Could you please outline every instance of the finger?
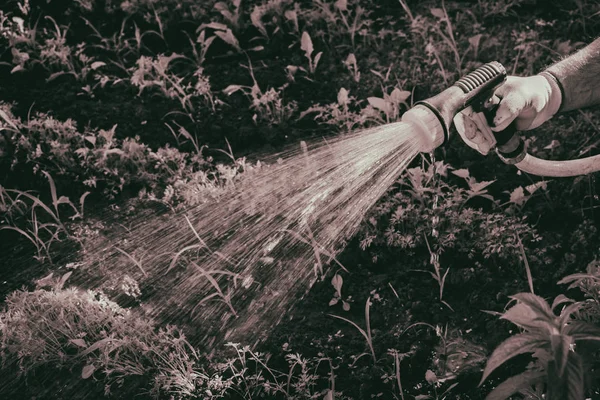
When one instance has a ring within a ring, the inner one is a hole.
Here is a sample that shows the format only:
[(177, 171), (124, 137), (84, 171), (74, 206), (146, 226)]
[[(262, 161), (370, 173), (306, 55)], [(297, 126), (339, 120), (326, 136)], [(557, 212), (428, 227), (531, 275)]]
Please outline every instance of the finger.
[(521, 112), (527, 105), (524, 98), (519, 91), (514, 90), (507, 93), (505, 97), (500, 102), (494, 116), (492, 130), (497, 132), (506, 129), (515, 118), (517, 118)]

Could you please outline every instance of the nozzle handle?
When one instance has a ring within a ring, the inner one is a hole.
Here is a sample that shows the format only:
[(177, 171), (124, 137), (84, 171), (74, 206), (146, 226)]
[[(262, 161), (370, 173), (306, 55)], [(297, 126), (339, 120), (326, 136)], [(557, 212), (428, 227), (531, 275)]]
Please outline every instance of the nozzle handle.
[[(516, 121), (513, 121), (507, 128), (502, 131), (494, 133), (497, 143), (496, 151), (503, 161), (508, 164), (514, 164), (523, 160), (526, 154), (525, 143), (522, 138), (518, 133), (516, 126)], [(493, 96), (483, 104), (483, 113), (486, 118), (489, 125), (493, 127), (493, 120), (499, 105), (500, 100), (497, 96)]]

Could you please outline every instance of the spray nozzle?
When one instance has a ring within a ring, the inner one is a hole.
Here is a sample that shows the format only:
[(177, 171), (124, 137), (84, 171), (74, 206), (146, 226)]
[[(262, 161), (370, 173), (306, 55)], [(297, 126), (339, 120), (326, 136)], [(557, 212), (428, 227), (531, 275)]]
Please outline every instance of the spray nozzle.
[(404, 114), (402, 120), (411, 124), (419, 132), (421, 152), (429, 152), (442, 145), (448, 141), (451, 123), (462, 124), (466, 123), (475, 124), (478, 129), (459, 129), (459, 132), (475, 132), (470, 137), (468, 133), (461, 135), (466, 144), (483, 154), (487, 154), (492, 149), (513, 141), (515, 130), (498, 133), (492, 132), (489, 126), (498, 103), (493, 98), (493, 93), (497, 87), (503, 83), (507, 76), (505, 68), (499, 62), (490, 62), (459, 79), (455, 84), (437, 95), (418, 103)]

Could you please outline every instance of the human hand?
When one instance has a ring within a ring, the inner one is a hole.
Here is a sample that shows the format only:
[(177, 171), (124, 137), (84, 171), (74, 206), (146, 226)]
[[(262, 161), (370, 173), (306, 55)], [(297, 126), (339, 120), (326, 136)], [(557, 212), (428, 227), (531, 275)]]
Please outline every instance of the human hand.
[(527, 77), (508, 76), (506, 81), (493, 93), (501, 100), (495, 111), (491, 128), (495, 132), (504, 131), (514, 120), (516, 130), (522, 131), (536, 128), (551, 118), (559, 110), (562, 99), (561, 91), (553, 77), (543, 74)]

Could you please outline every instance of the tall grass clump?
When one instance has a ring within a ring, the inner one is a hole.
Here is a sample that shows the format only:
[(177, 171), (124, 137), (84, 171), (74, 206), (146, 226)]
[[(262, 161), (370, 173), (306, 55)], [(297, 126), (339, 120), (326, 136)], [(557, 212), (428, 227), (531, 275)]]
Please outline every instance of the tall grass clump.
[[(1, 367), (6, 377), (2, 392), (20, 390), (24, 387), (31, 388), (36, 385), (56, 389), (62, 382), (72, 390), (81, 390), (82, 385), (89, 393), (98, 383), (106, 395), (116, 388), (119, 393), (136, 393), (145, 392), (156, 398), (166, 396), (181, 398), (212, 396), (227, 390), (229, 384), (217, 376), (211, 377), (198, 367), (199, 355), (178, 329), (172, 326), (157, 328), (152, 321), (118, 305), (106, 297), (103, 293), (63, 287), (67, 277), (46, 282), (46, 288), (39, 288), (33, 291), (16, 291), (10, 294), (6, 300), (5, 308), (0, 314), (0, 349)], [(60, 384), (48, 386), (42, 382), (52, 382)], [(80, 386), (72, 385), (73, 380), (79, 380)]]

